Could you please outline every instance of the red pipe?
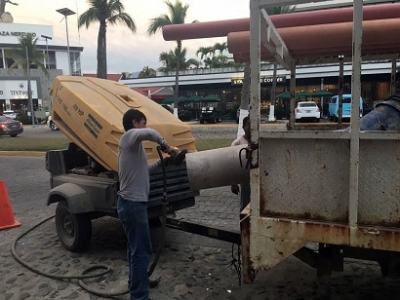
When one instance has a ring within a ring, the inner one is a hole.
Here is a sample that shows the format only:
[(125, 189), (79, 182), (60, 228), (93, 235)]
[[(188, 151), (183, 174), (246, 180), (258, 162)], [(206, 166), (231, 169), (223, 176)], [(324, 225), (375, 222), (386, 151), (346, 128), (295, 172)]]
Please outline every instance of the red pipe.
[[(227, 36), (231, 32), (250, 31), (250, 18), (244, 18), (242, 19), (236, 19), (217, 21), (193, 23), (185, 24), (167, 25), (163, 27), (163, 36), (166, 41), (184, 40)], [(325, 10), (302, 12), (270, 16), (273, 23), (276, 28), (303, 26), (321, 24), (334, 23), (349, 22), (353, 20), (353, 7), (341, 8)], [(365, 6), (363, 10), (363, 17), (364, 21), (378, 19), (400, 18), (400, 3), (388, 3), (390, 4), (372, 5)]]
[[(313, 49), (313, 51), (303, 51), (298, 53), (295, 58), (298, 59), (310, 58), (314, 58), (326, 56), (334, 56), (343, 55), (351, 58), (352, 52), (351, 46), (347, 49), (334, 49), (327, 51), (327, 49)], [(371, 55), (383, 53), (386, 54), (391, 53), (396, 54), (400, 53), (400, 41), (393, 44), (382, 46), (362, 49), (362, 55)], [(233, 57), (235, 62), (240, 63), (250, 62), (250, 53), (233, 53)], [(275, 61), (274, 57), (268, 53), (261, 53), (261, 61)]]
[[(320, 49), (319, 55), (343, 54), (340, 52), (345, 52), (351, 50), (352, 44), (352, 31), (353, 25), (351, 21), (344, 23), (339, 23), (334, 26), (327, 24), (305, 26), (284, 28), (279, 28), (278, 31), (290, 52), (294, 57), (306, 53), (313, 53), (316, 49)], [(362, 44), (363, 49), (374, 49), (378, 52), (386, 46), (397, 44), (399, 34), (398, 31), (400, 27), (400, 19), (391, 19), (373, 20), (363, 22), (363, 31)], [(228, 49), (230, 53), (249, 53), (250, 43), (250, 33), (247, 31), (243, 32), (233, 32), (228, 34)], [(268, 53), (268, 50), (262, 47), (262, 53)]]

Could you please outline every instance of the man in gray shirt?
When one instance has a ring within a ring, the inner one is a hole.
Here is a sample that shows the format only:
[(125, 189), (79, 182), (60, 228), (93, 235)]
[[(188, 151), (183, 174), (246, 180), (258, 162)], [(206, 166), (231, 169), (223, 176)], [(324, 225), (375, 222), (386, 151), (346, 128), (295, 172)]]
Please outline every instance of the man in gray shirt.
[(168, 153), (173, 149), (156, 130), (146, 127), (147, 122), (146, 117), (141, 111), (134, 109), (130, 109), (123, 115), (123, 125), (126, 132), (122, 136), (120, 140), (118, 154), (118, 168), (120, 187), (118, 194), (117, 210), (128, 240), (127, 251), (127, 255), (129, 266), (129, 278), (128, 282), (131, 300), (148, 300), (149, 296), (149, 288), (148, 267), (152, 254), (152, 248), (149, 230), (147, 209), (147, 205), (150, 187), (149, 179), (151, 170), (160, 166), (160, 161), (148, 166), (145, 150), (141, 141), (153, 141), (164, 147)]

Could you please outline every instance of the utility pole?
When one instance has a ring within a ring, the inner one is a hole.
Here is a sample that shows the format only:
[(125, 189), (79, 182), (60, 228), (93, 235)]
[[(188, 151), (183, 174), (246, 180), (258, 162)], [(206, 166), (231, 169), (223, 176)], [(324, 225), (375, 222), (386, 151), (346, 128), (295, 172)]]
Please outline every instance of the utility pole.
[(26, 53), (27, 72), (28, 90), (28, 104), (30, 107), (31, 114), (32, 126), (36, 125), (35, 124), (34, 117), (34, 113), (32, 97), (31, 85), (30, 74), (30, 62), (29, 58), (28, 49), (29, 48), (25, 47)]
[(69, 40), (68, 25), (67, 18), (68, 16), (76, 14), (75, 12), (67, 8), (57, 9), (56, 11), (61, 14), (64, 15), (66, 27), (67, 48), (68, 62), (68, 75), (71, 75), (71, 62), (70, 57)]
[(47, 35), (42, 35), (40, 36), (46, 40), (46, 59), (45, 61), (46, 65), (46, 69), (49, 69), (48, 64), (49, 66), (49, 55), (48, 44), (48, 40), (52, 40), (52, 37), (46, 36)]

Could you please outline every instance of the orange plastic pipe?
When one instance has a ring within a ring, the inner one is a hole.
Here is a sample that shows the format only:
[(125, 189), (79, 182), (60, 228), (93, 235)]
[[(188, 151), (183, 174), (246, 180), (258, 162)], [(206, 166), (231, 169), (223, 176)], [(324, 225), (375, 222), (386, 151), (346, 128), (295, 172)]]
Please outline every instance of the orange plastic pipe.
[[(328, 51), (325, 49), (314, 49), (311, 51), (298, 53), (295, 58), (300, 59), (302, 58), (324, 56), (334, 56), (338, 55), (351, 56), (352, 54), (352, 50), (350, 47), (345, 51), (342, 49), (338, 50), (332, 49)], [(385, 47), (381, 46), (378, 48), (374, 47), (365, 49), (364, 47), (362, 51), (362, 55), (368, 55), (384, 53), (400, 53), (400, 42), (390, 45), (386, 45)], [(240, 63), (250, 62), (250, 53), (233, 53), (233, 57), (235, 62)], [(271, 54), (267, 53), (261, 53), (261, 61), (271, 61), (275, 59)]]
[[(164, 39), (168, 41), (220, 37), (226, 36), (231, 32), (250, 31), (250, 18), (244, 18), (242, 19), (236, 19), (216, 21), (184, 24), (168, 25), (164, 26), (162, 31)], [(353, 7), (348, 8), (344, 8), (324, 10), (294, 13), (270, 16), (270, 17), (276, 28), (303, 26), (320, 24), (333, 23), (351, 22), (353, 18)], [(389, 3), (391, 4), (371, 5), (365, 6), (363, 10), (363, 18), (366, 22), (368, 20), (381, 19), (400, 18), (400, 3)]]
[[(352, 30), (353, 26), (352, 22), (339, 23), (334, 26), (327, 24), (283, 28), (279, 28), (278, 31), (290, 52), (295, 57), (300, 54), (311, 53), (316, 49), (320, 49), (319, 55), (331, 55), (335, 53), (339, 54), (351, 50), (352, 44)], [(397, 44), (399, 34), (400, 18), (397, 19), (373, 20), (363, 22), (363, 37), (362, 44), (363, 49), (375, 49), (378, 53), (381, 48), (389, 49), (387, 48)], [(228, 49), (230, 53), (249, 53), (250, 43), (250, 33), (247, 31), (243, 32), (233, 32), (228, 34)], [(268, 50), (262, 47), (262, 53), (268, 53)]]

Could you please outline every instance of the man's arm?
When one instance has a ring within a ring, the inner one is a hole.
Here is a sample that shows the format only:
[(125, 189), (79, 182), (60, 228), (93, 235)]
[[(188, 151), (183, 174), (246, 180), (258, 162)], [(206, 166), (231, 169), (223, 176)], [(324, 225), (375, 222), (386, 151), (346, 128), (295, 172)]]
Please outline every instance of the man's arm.
[(152, 141), (157, 143), (162, 146), (164, 152), (169, 153), (173, 148), (166, 141), (161, 135), (159, 132), (151, 128), (141, 128), (137, 129), (133, 129), (129, 130), (126, 134), (128, 135), (128, 144), (132, 144), (145, 141)]

